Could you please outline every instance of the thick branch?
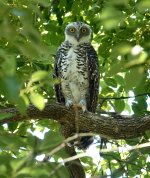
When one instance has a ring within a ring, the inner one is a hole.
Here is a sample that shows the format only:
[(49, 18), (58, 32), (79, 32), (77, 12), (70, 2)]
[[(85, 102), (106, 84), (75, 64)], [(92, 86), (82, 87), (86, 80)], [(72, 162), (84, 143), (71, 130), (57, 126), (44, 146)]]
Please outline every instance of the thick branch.
[[(107, 138), (122, 139), (136, 138), (137, 137), (142, 135), (146, 132), (144, 131), (150, 130), (150, 116), (145, 116), (137, 119), (137, 118), (125, 116), (123, 117), (111, 117), (99, 116), (95, 114), (88, 112), (84, 114), (80, 112), (79, 117), (80, 115), (79, 122), (79, 131), (82, 132), (92, 132), (100, 135)], [(21, 121), (29, 119), (42, 119), (47, 118), (55, 120), (63, 124), (69, 124), (73, 132), (75, 132), (75, 114), (72, 108), (70, 110), (63, 106), (59, 104), (48, 104), (43, 111), (39, 111), (38, 109), (33, 106), (30, 106), (27, 110), (27, 116), (21, 116), (18, 111), (14, 108), (6, 109), (1, 110), (0, 113), (11, 113), (15, 115), (11, 117), (1, 120), (0, 123), (5, 123), (17, 121)]]

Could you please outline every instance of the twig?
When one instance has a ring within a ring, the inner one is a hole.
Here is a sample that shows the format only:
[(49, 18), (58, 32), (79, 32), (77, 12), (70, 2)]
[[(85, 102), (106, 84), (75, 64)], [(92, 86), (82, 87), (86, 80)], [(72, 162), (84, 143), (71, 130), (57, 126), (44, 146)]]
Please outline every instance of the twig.
[(123, 147), (108, 149), (104, 149), (100, 150), (100, 153), (105, 153), (109, 152), (120, 151), (121, 149), (122, 153), (127, 151), (131, 151), (137, 149), (145, 148), (146, 147), (150, 147), (150, 142), (148, 142), (146, 143), (141, 144), (134, 146), (133, 146), (130, 148)]
[(124, 97), (126, 96), (118, 97), (99, 97), (100, 99), (105, 100), (115, 100), (126, 99), (139, 97), (148, 95), (149, 97), (150, 95), (150, 93), (141, 93), (143, 94), (138, 94), (134, 96), (130, 96)]
[(50, 172), (49, 178), (56, 173), (56, 171), (66, 163), (80, 158), (87, 156), (90, 156), (86, 153), (82, 153), (71, 157), (69, 157), (65, 159), (57, 166), (56, 167), (51, 173)]
[(64, 148), (66, 144), (80, 137), (89, 136), (93, 136), (96, 134), (90, 133), (78, 133), (80, 134), (76, 134), (70, 137), (69, 137), (62, 142), (64, 143), (62, 143), (58, 146), (57, 147), (50, 151), (48, 155), (51, 156), (63, 148)]

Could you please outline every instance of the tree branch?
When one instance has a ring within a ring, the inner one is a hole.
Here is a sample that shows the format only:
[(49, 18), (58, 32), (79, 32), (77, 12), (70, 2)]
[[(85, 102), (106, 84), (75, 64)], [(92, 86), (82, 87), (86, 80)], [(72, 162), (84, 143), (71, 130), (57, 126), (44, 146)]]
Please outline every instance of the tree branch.
[[(144, 116), (140, 118), (131, 117), (127, 116), (120, 116), (116, 115), (112, 116), (99, 116), (95, 114), (89, 112), (85, 113), (80, 112), (79, 117), (79, 132), (90, 132), (101, 135), (102, 136), (107, 138), (118, 139), (127, 139), (134, 138), (138, 137), (142, 135), (147, 131), (150, 130), (150, 115)], [(0, 121), (1, 124), (6, 123), (18, 121), (21, 121), (29, 119), (42, 119), (46, 118), (55, 120), (62, 124), (67, 125), (69, 124), (70, 129), (74, 134), (75, 130), (75, 114), (73, 109), (67, 109), (66, 107), (56, 103), (52, 104), (47, 104), (44, 110), (43, 111), (39, 111), (38, 109), (33, 106), (28, 107), (26, 116), (22, 116), (15, 108), (4, 109), (0, 111), (0, 113), (9, 113), (13, 114), (13, 116), (8, 118), (6, 118)]]
[[(103, 137), (117, 139), (125, 139), (134, 138), (142, 135), (148, 130), (150, 130), (150, 116), (146, 116), (139, 118), (132, 117), (126, 116), (115, 115), (111, 116), (107, 116), (97, 115), (89, 112), (83, 113), (79, 111), (79, 116), (78, 123), (76, 123), (75, 110), (73, 109), (68, 109), (64, 106), (60, 104), (55, 103), (53, 104), (47, 104), (43, 111), (40, 111), (32, 105), (28, 107), (27, 111), (25, 116), (23, 116), (18, 112), (16, 108), (2, 109), (0, 113), (7, 113), (11, 114), (11, 116), (0, 121), (1, 124), (19, 121), (34, 119), (52, 119), (58, 121), (61, 125), (65, 125), (64, 126), (62, 130), (62, 133), (65, 138), (67, 138), (72, 135), (71, 134), (76, 132), (76, 124), (78, 124), (78, 128), (79, 132), (86, 132), (84, 133), (90, 132), (98, 134), (102, 136)], [(66, 161), (65, 165), (69, 172), (70, 176), (70, 178), (85, 178), (85, 175), (84, 170), (79, 159), (78, 159), (67, 162)], [(75, 156), (76, 156), (76, 153), (74, 147), (68, 147), (66, 144), (66, 151), (70, 157)]]

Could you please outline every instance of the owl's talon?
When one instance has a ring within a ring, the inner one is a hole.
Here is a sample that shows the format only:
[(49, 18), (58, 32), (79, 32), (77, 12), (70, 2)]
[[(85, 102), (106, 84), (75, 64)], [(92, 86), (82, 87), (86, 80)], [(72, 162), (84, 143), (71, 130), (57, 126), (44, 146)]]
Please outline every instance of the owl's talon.
[(87, 110), (86, 106), (82, 106), (82, 109), (83, 113), (87, 112)]
[(67, 99), (66, 102), (65, 106), (68, 108), (70, 108), (73, 104), (72, 100)]
[(80, 104), (83, 112), (84, 113), (87, 111), (86, 102), (84, 99), (82, 99), (79, 104)]

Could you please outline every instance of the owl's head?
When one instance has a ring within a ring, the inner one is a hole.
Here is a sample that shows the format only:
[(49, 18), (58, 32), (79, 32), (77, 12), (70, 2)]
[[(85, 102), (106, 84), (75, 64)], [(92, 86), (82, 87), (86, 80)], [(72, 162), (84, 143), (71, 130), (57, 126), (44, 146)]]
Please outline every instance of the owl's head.
[(91, 35), (92, 31), (89, 25), (86, 24), (82, 22), (73, 22), (71, 23), (66, 26), (65, 33), (65, 40), (68, 41), (73, 44), (76, 45), (84, 43), (90, 43), (91, 39)]

